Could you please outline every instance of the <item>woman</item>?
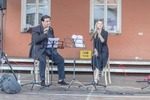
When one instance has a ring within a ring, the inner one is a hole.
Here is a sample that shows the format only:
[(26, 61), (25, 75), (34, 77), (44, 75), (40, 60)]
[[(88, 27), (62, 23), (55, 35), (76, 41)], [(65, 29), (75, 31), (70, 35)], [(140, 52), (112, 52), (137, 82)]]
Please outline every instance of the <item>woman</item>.
[(104, 26), (103, 22), (102, 20), (98, 20), (96, 23), (95, 32), (94, 32), (95, 34), (93, 36), (93, 52), (92, 63), (92, 67), (94, 71), (94, 81), (97, 85), (99, 81), (99, 73), (101, 73), (103, 69), (106, 65), (108, 60), (109, 52), (107, 44), (108, 32), (104, 30), (103, 26)]

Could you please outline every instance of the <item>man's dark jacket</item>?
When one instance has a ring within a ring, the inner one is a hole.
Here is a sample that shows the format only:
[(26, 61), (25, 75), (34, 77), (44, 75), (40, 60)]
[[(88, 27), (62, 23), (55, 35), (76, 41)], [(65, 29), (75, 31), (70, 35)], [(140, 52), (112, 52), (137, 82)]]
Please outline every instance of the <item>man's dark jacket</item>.
[[(31, 58), (38, 60), (39, 58), (43, 53), (45, 51), (48, 40), (48, 36), (49, 38), (48, 34), (44, 34), (44, 29), (42, 25), (41, 25), (34, 27), (32, 30), (32, 40), (30, 41), (32, 41), (30, 45), (31, 45), (29, 56)], [(54, 32), (52, 28), (50, 26), (48, 33), (52, 36), (50, 37), (54, 38)], [(55, 48), (53, 51), (54, 54), (57, 54), (57, 50)]]

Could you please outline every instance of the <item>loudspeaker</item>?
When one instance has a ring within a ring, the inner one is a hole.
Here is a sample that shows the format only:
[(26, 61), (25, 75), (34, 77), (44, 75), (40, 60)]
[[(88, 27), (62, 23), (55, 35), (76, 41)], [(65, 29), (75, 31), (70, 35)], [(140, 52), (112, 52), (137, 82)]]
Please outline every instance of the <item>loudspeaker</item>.
[(7, 0), (0, 0), (0, 10), (5, 10), (7, 7)]
[(1, 90), (8, 94), (14, 94), (20, 92), (21, 88), (21, 86), (17, 81), (14, 76), (7, 74), (5, 74), (1, 77), (0, 82), (0, 86)]

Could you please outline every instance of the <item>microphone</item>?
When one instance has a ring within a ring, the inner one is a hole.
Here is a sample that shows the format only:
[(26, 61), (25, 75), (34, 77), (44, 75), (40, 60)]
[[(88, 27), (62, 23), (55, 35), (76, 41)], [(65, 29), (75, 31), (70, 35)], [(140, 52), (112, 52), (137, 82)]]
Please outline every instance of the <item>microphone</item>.
[(90, 41), (92, 41), (96, 33), (96, 31), (95, 33), (93, 29), (92, 28), (90, 33), (89, 33), (92, 37)]
[(48, 34), (48, 29), (49, 31), (50, 27), (49, 25), (48, 27), (44, 28), (44, 34)]
[(94, 32), (94, 30), (92, 28), (89, 34), (92, 35)]

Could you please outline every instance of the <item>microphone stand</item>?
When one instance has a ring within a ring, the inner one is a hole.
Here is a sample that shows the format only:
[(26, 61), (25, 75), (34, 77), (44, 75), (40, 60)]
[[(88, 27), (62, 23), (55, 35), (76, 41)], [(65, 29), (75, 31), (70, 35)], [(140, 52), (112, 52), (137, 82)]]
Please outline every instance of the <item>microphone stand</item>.
[[(34, 58), (33, 71), (33, 78), (32, 82), (20, 85), (23, 86), (27, 85), (32, 84), (31, 89), (32, 91), (35, 84), (40, 85), (42, 85), (38, 82), (36, 82), (36, 77), (35, 73), (36, 61), (35, 63), (36, 60)], [(29, 45), (33, 46), (33, 50), (35, 51), (35, 45), (34, 41), (29, 44)], [(35, 58), (35, 54), (34, 52), (34, 56)], [(37, 65), (37, 67), (38, 67), (38, 66)]]
[[(93, 77), (92, 75), (93, 81), (92, 80), (91, 84), (85, 84), (85, 86), (91, 85), (94, 86), (95, 90), (97, 90), (97, 87), (95, 86), (104, 86), (102, 87), (106, 88), (106, 85), (102, 85), (102, 84), (95, 83), (94, 78), (94, 68), (93, 71)], [(96, 33), (95, 31), (92, 37), (91, 42), (93, 40)], [(94, 59), (92, 56), (92, 58), (94, 61), (92, 61), (92, 66), (94, 62), (96, 59)], [(93, 44), (94, 46), (94, 41)], [(94, 49), (94, 48), (93, 47), (93, 49)]]
[[(35, 69), (36, 71), (35, 67), (39, 67), (37, 66), (36, 65), (36, 60), (34, 59), (33, 72), (33, 81), (29, 83), (24, 84), (20, 85), (23, 86), (27, 85), (32, 84), (31, 89), (32, 91), (35, 84), (40, 85), (41, 85), (41, 83), (36, 81)], [(33, 50), (35, 51), (35, 42), (34, 41), (32, 42), (28, 45), (32, 45), (33, 46)], [(42, 86), (45, 87), (49, 87), (49, 85), (44, 85), (46, 86)], [(35, 53), (34, 53), (34, 57), (35, 57)]]

